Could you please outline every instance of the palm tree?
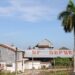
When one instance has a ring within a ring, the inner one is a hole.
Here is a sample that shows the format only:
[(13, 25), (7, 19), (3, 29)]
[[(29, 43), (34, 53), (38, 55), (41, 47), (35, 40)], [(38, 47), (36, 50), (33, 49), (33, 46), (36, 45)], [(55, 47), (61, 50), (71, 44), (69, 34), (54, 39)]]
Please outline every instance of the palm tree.
[(74, 33), (74, 73), (75, 71), (75, 5), (73, 1), (71, 0), (69, 0), (69, 2), (67, 6), (65, 11), (64, 11), (59, 14), (59, 18), (62, 22), (62, 26), (63, 26), (65, 32), (69, 32), (73, 31)]

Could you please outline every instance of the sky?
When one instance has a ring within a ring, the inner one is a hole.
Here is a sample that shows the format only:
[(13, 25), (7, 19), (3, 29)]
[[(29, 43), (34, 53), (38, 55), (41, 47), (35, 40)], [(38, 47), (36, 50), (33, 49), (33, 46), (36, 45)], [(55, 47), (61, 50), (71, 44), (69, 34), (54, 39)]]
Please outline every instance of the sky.
[[(25, 49), (30, 46), (32, 47), (36, 45), (36, 44), (42, 40), (47, 39), (52, 42), (55, 48), (59, 48), (64, 46), (69, 48), (72, 49), (73, 49), (73, 43), (74, 39), (73, 36), (73, 32), (71, 33), (65, 33), (62, 26), (61, 27), (61, 22), (62, 21), (58, 20), (58, 16), (60, 12), (64, 11), (67, 5), (69, 0), (0, 0), (0, 43), (14, 45), (17, 47), (24, 49)], [(75, 0), (74, 1), (75, 3)]]

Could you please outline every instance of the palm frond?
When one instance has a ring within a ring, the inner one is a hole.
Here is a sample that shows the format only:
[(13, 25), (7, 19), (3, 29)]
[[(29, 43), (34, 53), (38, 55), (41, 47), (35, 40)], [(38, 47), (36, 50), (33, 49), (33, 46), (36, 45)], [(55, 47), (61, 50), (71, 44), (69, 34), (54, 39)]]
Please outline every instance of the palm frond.
[(58, 19), (62, 19), (65, 15), (69, 15), (70, 13), (71, 12), (64, 11), (60, 13), (58, 17)]
[(62, 18), (62, 25), (66, 33), (67, 32), (71, 32), (73, 29), (73, 19), (72, 21), (73, 17), (69, 15), (64, 15)]
[(62, 25), (65, 32), (70, 32), (74, 29), (72, 28), (75, 28), (74, 24), (75, 26), (75, 6), (72, 0), (70, 0), (68, 5), (67, 6), (66, 10), (60, 13), (58, 19), (61, 20), (62, 20)]
[(71, 13), (71, 11), (74, 12), (75, 12), (75, 6), (73, 1), (71, 0), (70, 0), (68, 6), (67, 4), (67, 9), (66, 7), (67, 11), (70, 11)]
[(64, 21), (63, 25), (65, 32), (71, 32), (73, 29), (74, 24), (73, 23), (72, 16), (68, 16), (67, 18), (66, 16), (66, 21), (64, 18), (65, 23)]

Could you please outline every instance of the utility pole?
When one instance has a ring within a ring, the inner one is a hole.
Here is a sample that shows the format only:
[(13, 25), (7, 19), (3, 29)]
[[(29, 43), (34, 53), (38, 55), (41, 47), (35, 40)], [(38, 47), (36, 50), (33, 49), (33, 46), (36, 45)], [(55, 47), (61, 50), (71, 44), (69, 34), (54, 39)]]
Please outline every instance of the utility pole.
[(17, 75), (17, 54), (18, 48), (16, 46), (15, 57), (15, 74)]

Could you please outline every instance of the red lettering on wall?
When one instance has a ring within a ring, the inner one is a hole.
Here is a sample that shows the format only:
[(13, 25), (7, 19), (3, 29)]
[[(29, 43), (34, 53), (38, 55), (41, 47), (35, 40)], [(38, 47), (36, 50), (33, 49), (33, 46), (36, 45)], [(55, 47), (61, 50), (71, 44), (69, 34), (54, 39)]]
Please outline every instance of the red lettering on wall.
[(37, 51), (37, 54), (41, 53), (39, 52), (41, 51)]
[(34, 50), (32, 50), (32, 54), (36, 54), (36, 51)]
[(54, 55), (55, 53), (57, 56), (58, 52), (59, 51), (54, 51)]
[(59, 50), (59, 54), (62, 54), (64, 52), (61, 50)]
[(65, 55), (68, 55), (68, 51), (63, 51)]
[(68, 52), (71, 56), (73, 54), (72, 51), (68, 51)]
[(49, 55), (50, 53), (52, 56), (53, 52), (54, 51), (49, 51)]

